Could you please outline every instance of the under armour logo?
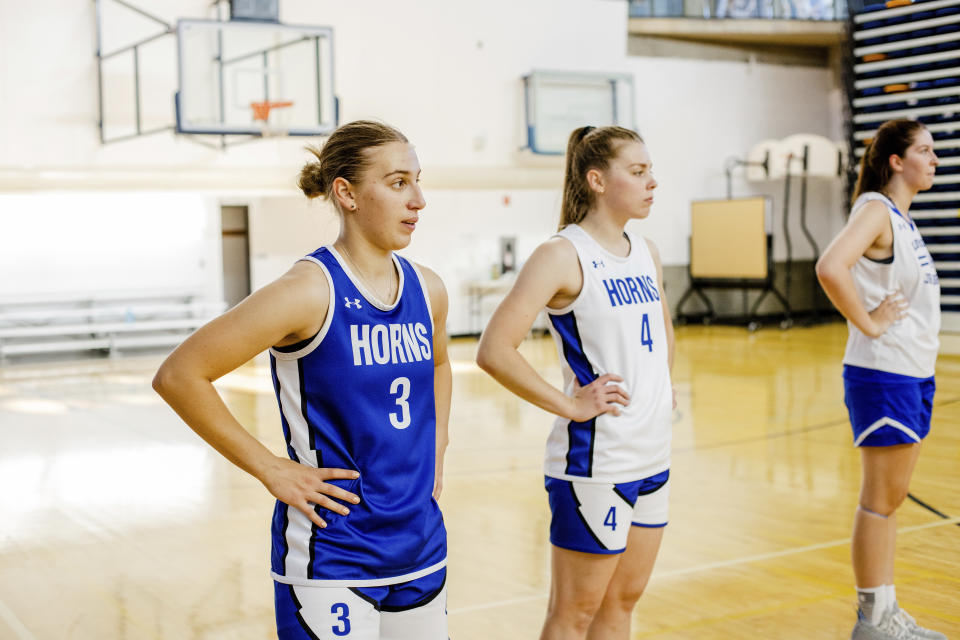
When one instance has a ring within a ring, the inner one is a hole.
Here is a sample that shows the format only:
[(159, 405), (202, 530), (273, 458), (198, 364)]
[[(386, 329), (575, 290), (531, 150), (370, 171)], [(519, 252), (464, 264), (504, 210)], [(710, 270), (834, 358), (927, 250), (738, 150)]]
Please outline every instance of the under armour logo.
[(600, 268), (605, 266), (604, 262), (601, 260), (593, 260), (592, 262), (593, 266), (595, 269)]
[(355, 298), (352, 302), (348, 297), (344, 297), (345, 303), (345, 308), (353, 308), (360, 309), (361, 307), (360, 300)]

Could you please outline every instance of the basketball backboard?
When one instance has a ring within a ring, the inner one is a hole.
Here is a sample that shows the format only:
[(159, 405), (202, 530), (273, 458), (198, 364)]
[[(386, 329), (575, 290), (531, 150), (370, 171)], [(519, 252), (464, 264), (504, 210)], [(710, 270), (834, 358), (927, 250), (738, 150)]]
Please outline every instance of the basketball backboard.
[(185, 134), (326, 135), (337, 126), (337, 107), (333, 89), (333, 61), (332, 28), (316, 26), (297, 26), (266, 22), (226, 21), (182, 19), (177, 22), (179, 90), (176, 97), (176, 131)]
[(527, 139), (527, 148), (536, 154), (564, 155), (570, 132), (576, 128), (587, 125), (598, 126), (618, 125), (630, 129), (634, 128), (633, 86), (632, 77), (624, 74), (578, 73), (536, 71), (524, 77)]

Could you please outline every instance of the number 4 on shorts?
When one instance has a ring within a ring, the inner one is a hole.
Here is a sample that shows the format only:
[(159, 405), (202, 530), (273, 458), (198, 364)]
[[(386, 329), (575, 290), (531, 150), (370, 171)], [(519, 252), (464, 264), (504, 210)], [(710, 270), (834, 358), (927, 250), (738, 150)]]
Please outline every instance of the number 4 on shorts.
[(615, 532), (617, 524), (616, 519), (616, 507), (610, 507), (604, 521), (604, 526), (609, 526)]

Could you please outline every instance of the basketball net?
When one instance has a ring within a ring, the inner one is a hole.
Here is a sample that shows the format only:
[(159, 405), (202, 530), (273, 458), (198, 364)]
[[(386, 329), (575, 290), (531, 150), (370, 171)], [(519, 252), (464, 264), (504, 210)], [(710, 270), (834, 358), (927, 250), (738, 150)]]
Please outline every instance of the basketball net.
[(290, 107), (293, 105), (293, 101), (264, 101), (250, 103), (254, 123), (260, 125), (261, 135), (263, 138), (280, 136), (284, 134), (284, 129), (276, 126), (271, 126), (269, 119), (270, 111), (274, 109)]

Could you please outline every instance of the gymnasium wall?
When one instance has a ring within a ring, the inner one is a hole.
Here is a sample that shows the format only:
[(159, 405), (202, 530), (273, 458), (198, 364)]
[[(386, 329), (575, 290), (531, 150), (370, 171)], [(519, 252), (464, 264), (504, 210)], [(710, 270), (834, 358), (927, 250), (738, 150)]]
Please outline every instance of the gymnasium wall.
[(171, 192), (118, 192), (104, 193), (59, 191), (32, 194), (0, 192), (0, 275), (0, 300), (52, 300), (63, 294), (129, 294), (153, 291), (170, 294), (195, 294), (212, 300), (221, 298), (222, 270), (220, 265), (219, 208), (214, 198)]
[[(555, 228), (562, 176), (562, 159), (533, 157), (523, 152), (522, 75), (536, 69), (630, 72), (635, 78), (637, 123), (650, 148), (660, 186), (652, 217), (633, 226), (656, 241), (670, 273), (681, 274), (688, 259), (689, 200), (725, 195), (724, 162), (731, 156), (743, 156), (756, 141), (804, 132), (840, 139), (840, 94), (830, 69), (741, 62), (632, 57), (627, 54), (627, 3), (613, 0), (495, 0), (468, 4), (429, 0), (399, 6), (388, 1), (280, 0), (283, 23), (330, 25), (335, 31), (335, 87), (341, 101), (341, 121), (374, 116), (398, 126), (418, 146), (428, 205), (408, 255), (436, 269), (447, 282), (451, 300), (451, 333), (467, 330), (465, 282), (487, 277), (497, 258), (500, 236), (517, 236), (520, 261)], [(167, 133), (101, 146), (98, 139), (93, 2), (0, 3), (0, 189), (32, 198), (59, 189), (82, 190), (111, 215), (157, 218), (155, 209), (120, 207), (109, 197), (112, 190), (162, 192), (179, 198), (177, 209), (207, 211), (210, 202), (250, 205), (253, 283), (265, 283), (286, 269), (292, 259), (333, 236), (337, 224), (323, 203), (306, 203), (293, 186), (298, 169), (307, 158), (302, 139), (272, 139), (217, 151)], [(145, 46), (141, 57), (145, 126), (170, 122), (175, 75), (173, 37)], [(822, 248), (844, 222), (838, 182), (812, 182), (808, 206), (811, 227)], [(106, 111), (114, 134), (130, 128), (131, 60), (118, 57), (105, 68)], [(148, 21), (104, 0), (105, 51), (157, 31)], [(775, 199), (776, 259), (785, 256), (779, 221), (782, 182), (747, 184), (738, 176), (733, 185), (736, 195), (769, 194)], [(139, 5), (172, 22), (178, 17), (210, 17), (206, 1), (179, 0)], [(140, 236), (123, 226), (107, 228), (77, 228), (75, 242), (109, 237), (111, 246), (167, 240)], [(219, 233), (206, 214), (183, 221), (185, 234), (206, 234), (206, 247), (219, 243)], [(29, 208), (37, 223), (60, 221), (58, 209), (40, 197)], [(39, 236), (20, 238), (19, 252), (40, 256), (50, 248)], [(793, 217), (794, 259), (811, 256)], [(209, 290), (220, 286), (219, 274), (211, 267), (194, 273)], [(18, 286), (47, 288), (46, 275), (26, 273)], [(167, 266), (160, 260), (150, 281), (166, 285)], [(17, 208), (0, 208), (4, 236)]]
[[(448, 325), (452, 333), (467, 333), (480, 329), (481, 318), (468, 315), (467, 287), (469, 282), (490, 280), (493, 265), (499, 264), (499, 236), (515, 237), (517, 256), (527, 256), (556, 226), (555, 212), (559, 206), (559, 191), (543, 189), (495, 190), (491, 189), (431, 189), (426, 191), (427, 208), (423, 212), (412, 242), (403, 255), (440, 273), (444, 280), (450, 299)], [(329, 204), (321, 200), (307, 201), (303, 196), (257, 198), (250, 205), (251, 253), (251, 279), (254, 287), (262, 286), (287, 269), (293, 262), (319, 245), (335, 241), (339, 226), (338, 218)], [(478, 301), (483, 305), (483, 318), (490, 312), (497, 298), (491, 296)], [(278, 218), (286, 221), (282, 228), (274, 223)]]

